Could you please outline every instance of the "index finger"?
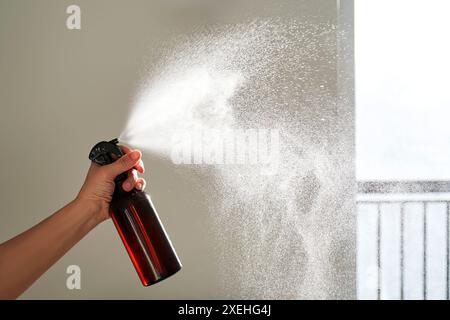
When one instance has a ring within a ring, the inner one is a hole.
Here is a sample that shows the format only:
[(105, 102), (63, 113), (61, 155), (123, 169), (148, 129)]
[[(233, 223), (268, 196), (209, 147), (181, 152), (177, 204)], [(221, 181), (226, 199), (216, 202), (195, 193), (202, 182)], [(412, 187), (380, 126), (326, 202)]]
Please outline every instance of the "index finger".
[[(145, 170), (142, 159), (137, 163), (138, 164), (134, 167), (138, 170), (139, 173), (144, 173)], [(123, 145), (119, 145), (120, 149), (126, 154), (132, 151), (132, 149), (128, 147)]]
[(129, 147), (123, 145), (119, 145), (120, 149), (126, 154), (132, 151)]

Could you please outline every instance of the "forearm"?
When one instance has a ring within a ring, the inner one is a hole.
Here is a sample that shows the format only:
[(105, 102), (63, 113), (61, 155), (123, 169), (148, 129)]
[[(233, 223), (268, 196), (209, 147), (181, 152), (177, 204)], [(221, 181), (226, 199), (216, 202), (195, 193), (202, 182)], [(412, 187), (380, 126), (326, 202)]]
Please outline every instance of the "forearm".
[(100, 222), (94, 213), (95, 208), (84, 202), (78, 200), (74, 200), (51, 216), (25, 232), (0, 245), (0, 299), (15, 299), (22, 293), (48, 269), (57, 261), (72, 247)]

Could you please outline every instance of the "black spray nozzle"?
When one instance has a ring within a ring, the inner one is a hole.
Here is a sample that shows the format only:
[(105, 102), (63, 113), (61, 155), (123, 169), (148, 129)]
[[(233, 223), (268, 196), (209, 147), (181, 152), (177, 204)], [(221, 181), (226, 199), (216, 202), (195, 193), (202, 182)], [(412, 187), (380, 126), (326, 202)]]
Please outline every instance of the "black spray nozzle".
[(106, 165), (111, 163), (115, 161), (123, 155), (123, 153), (119, 146), (117, 145), (119, 142), (117, 138), (110, 141), (103, 141), (96, 144), (92, 149), (89, 154), (89, 159), (94, 162), (100, 165)]

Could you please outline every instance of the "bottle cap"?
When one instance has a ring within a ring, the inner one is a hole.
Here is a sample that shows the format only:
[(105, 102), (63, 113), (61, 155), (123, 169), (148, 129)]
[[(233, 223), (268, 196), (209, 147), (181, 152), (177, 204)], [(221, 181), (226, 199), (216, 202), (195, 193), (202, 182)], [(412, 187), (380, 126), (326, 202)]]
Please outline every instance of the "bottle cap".
[(100, 165), (107, 165), (112, 163), (124, 155), (118, 144), (119, 140), (116, 138), (110, 141), (103, 141), (96, 144), (91, 150), (89, 154), (89, 159), (94, 162)]

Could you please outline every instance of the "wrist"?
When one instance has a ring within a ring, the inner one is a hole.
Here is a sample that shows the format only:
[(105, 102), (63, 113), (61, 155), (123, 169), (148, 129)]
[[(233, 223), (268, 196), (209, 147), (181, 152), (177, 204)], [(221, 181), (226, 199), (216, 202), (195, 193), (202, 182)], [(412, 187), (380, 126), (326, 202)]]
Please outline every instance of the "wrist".
[(107, 219), (100, 214), (104, 211), (102, 204), (97, 201), (95, 201), (77, 196), (72, 202), (79, 212), (86, 216), (86, 222), (87, 226), (91, 229)]

